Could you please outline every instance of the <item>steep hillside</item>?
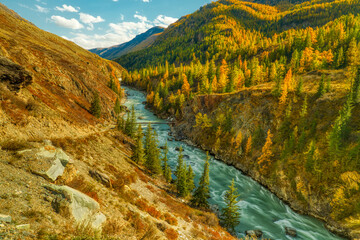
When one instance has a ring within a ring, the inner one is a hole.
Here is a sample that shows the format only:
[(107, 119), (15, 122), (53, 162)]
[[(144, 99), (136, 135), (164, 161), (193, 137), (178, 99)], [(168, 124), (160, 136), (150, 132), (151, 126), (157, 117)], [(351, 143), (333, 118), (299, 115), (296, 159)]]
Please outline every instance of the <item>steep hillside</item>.
[(223, 0), (205, 6), (193, 14), (184, 17), (167, 29), (147, 52), (142, 51), (124, 56), (118, 60), (134, 70), (124, 76), (125, 83), (147, 91), (147, 102), (161, 117), (171, 116), (178, 120), (175, 129), (179, 137), (188, 139), (205, 149), (211, 151), (221, 159), (241, 169), (266, 186), (297, 210), (324, 219), (331, 229), (350, 238), (359, 238), (360, 201), (359, 115), (360, 57), (360, 17), (358, 13), (360, 5), (358, 1), (311, 1), (292, 6), (286, 10), (280, 10), (275, 7), (237, 1)]
[[(1, 4), (0, 9), (0, 20), (1, 24), (0, 35), (0, 53), (1, 57), (0, 78), (1, 108), (0, 112), (1, 120), (1, 126), (0, 135), (2, 140), (14, 138), (30, 138), (60, 136), (66, 136), (79, 133), (83, 130), (88, 130), (91, 126), (111, 119), (114, 114), (112, 109), (118, 95), (107, 86), (111, 78), (116, 79), (122, 75), (123, 69), (116, 63), (105, 60), (81, 48), (73, 43), (54, 35), (41, 30), (25, 20)], [(99, 93), (102, 110), (102, 117), (98, 119), (89, 113), (91, 104), (96, 93)]]
[(81, 48), (73, 43), (41, 30), (0, 4), (0, 203), (0, 239), (137, 239), (234, 239), (230, 234), (220, 227), (218, 219), (214, 213), (193, 209), (175, 194), (171, 184), (166, 183), (161, 176), (149, 177), (144, 167), (131, 160), (134, 141), (116, 127), (117, 116), (125, 114), (120, 104), (123, 93), (117, 80), (125, 72), (121, 66), (116, 63), (105, 60)]
[(164, 28), (160, 27), (154, 27), (143, 33), (138, 35), (133, 39), (131, 41), (107, 48), (102, 48), (90, 49), (89, 51), (94, 53), (106, 59), (114, 59), (126, 54), (129, 53), (142, 50), (152, 45), (159, 36), (164, 30)]

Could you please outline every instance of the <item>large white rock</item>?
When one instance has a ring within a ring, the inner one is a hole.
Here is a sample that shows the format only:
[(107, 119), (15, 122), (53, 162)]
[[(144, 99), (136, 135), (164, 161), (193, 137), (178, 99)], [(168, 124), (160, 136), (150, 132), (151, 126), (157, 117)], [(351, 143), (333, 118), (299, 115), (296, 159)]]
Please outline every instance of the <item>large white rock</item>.
[(12, 219), (11, 216), (7, 215), (0, 214), (0, 222), (4, 222), (11, 223)]
[(86, 195), (70, 187), (66, 186), (48, 185), (47, 188), (63, 195), (70, 200), (70, 211), (77, 223), (82, 224), (90, 225), (94, 228), (99, 229), (106, 220), (106, 216), (100, 212), (100, 206), (98, 202)]
[(51, 179), (53, 181), (55, 181), (58, 177), (63, 175), (65, 168), (65, 167), (60, 160), (61, 159), (55, 159), (51, 167), (46, 172), (47, 177)]

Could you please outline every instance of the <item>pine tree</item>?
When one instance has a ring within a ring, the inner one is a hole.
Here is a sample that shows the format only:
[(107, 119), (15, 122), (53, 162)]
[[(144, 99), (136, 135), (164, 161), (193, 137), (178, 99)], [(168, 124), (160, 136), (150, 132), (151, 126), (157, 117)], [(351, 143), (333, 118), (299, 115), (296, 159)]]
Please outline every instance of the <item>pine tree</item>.
[(122, 116), (119, 116), (117, 120), (117, 130), (124, 132), (125, 130), (125, 121)]
[(296, 89), (296, 94), (297, 96), (301, 96), (301, 95), (303, 91), (303, 80), (304, 79), (300, 78), (297, 84)]
[(226, 206), (226, 207), (222, 209), (221, 220), (223, 226), (231, 233), (235, 234), (235, 228), (240, 222), (240, 207), (236, 204), (240, 201), (236, 199), (240, 196), (239, 195), (235, 186), (234, 180), (233, 178), (231, 185), (230, 185), (228, 190), (225, 194), (225, 198), (224, 199)]
[(168, 147), (167, 143), (166, 141), (163, 151), (164, 149), (163, 153), (162, 166), (163, 174), (165, 178), (165, 179), (169, 184), (172, 181), (171, 170), (170, 166), (168, 164), (168, 157), (167, 159)]
[(319, 98), (323, 96), (326, 91), (325, 86), (325, 77), (326, 76), (322, 75), (321, 80), (319, 84), (317, 92), (315, 96), (317, 98)]
[(207, 209), (209, 208), (208, 199), (210, 198), (209, 179), (209, 161), (210, 157), (209, 156), (207, 152), (207, 154), (206, 161), (205, 161), (203, 173), (200, 179), (198, 187), (196, 189), (193, 194), (191, 202), (194, 205), (201, 208)]
[(101, 109), (100, 100), (98, 92), (97, 91), (94, 95), (94, 98), (92, 102), (91, 103), (90, 113), (97, 118), (100, 118), (101, 114)]
[(187, 171), (186, 179), (186, 183), (187, 193), (191, 194), (195, 187), (194, 182), (194, 175), (191, 165), (189, 165)]
[(314, 167), (315, 159), (314, 161), (315, 156), (316, 146), (314, 141), (311, 141), (309, 147), (308, 151), (306, 153), (306, 160), (305, 167), (307, 172), (312, 172)]
[(142, 164), (144, 161), (144, 156), (143, 139), (143, 134), (142, 129), (140, 124), (139, 124), (135, 140), (135, 149), (134, 147), (133, 153), (132, 160), (136, 162), (137, 163)]
[(341, 110), (339, 115), (335, 121), (335, 122), (331, 131), (328, 136), (328, 141), (330, 154), (335, 158), (337, 157), (340, 151), (340, 149), (344, 143), (346, 139), (348, 139), (350, 132), (350, 120), (352, 113), (353, 105), (352, 101), (352, 97), (353, 96), (349, 95), (347, 101)]
[(119, 99), (120, 98), (117, 98), (114, 106), (114, 110), (115, 114), (117, 114), (118, 115), (121, 111), (121, 105)]
[(357, 67), (356, 75), (352, 85), (352, 101), (355, 103), (357, 103), (359, 99), (357, 98), (359, 98), (360, 84), (360, 66), (358, 69)]
[(188, 193), (187, 188), (187, 168), (185, 163), (184, 163), (182, 151), (183, 153), (183, 151), (182, 147), (180, 147), (177, 166), (175, 174), (177, 178), (176, 181), (176, 187), (178, 192), (181, 197), (183, 197), (187, 196)]
[(159, 153), (158, 145), (157, 134), (155, 130), (153, 130), (153, 132), (149, 135), (148, 144), (145, 149), (146, 149), (145, 162), (145, 166), (150, 173), (154, 175), (158, 175), (162, 172), (160, 158), (160, 151)]
[(128, 111), (127, 116), (127, 118), (125, 124), (125, 133), (130, 136), (133, 137), (135, 136), (136, 128), (135, 130), (136, 124), (136, 117), (134, 105), (133, 104), (131, 110), (130, 114)]

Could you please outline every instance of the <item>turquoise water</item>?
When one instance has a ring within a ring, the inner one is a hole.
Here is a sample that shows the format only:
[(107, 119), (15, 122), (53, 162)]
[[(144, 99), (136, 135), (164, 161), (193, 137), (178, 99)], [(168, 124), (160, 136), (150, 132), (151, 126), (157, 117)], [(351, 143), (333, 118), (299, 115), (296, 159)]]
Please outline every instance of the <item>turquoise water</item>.
[[(263, 238), (280, 239), (328, 240), (343, 239), (329, 232), (324, 226), (322, 222), (312, 217), (301, 215), (292, 210), (273, 194), (252, 179), (233, 167), (216, 160), (212, 157), (210, 161), (210, 187), (211, 195), (210, 204), (216, 206), (220, 209), (224, 206), (223, 201), (223, 197), (233, 178), (240, 195), (240, 202), (238, 203), (241, 209), (241, 217), (239, 226), (236, 229), (239, 237), (244, 237), (244, 231), (258, 229), (264, 232)], [(174, 170), (176, 166), (178, 153), (174, 148), (182, 146), (184, 150), (183, 154), (187, 163), (191, 165), (196, 176), (195, 183), (197, 183), (202, 172), (206, 154), (203, 150), (180, 141), (168, 141), (169, 151), (168, 155), (170, 167)], [(166, 121), (158, 118), (142, 104), (146, 99), (145, 95), (141, 92), (127, 87), (123, 87), (129, 96), (125, 104), (128, 108), (134, 105), (137, 116), (142, 118), (139, 122), (161, 122), (166, 123)], [(152, 127), (156, 130), (159, 136), (159, 146), (164, 145), (169, 138), (170, 127), (166, 124), (154, 124)], [(295, 238), (285, 235), (284, 227), (291, 227), (297, 230), (297, 237)], [(146, 128), (145, 124), (142, 128)]]

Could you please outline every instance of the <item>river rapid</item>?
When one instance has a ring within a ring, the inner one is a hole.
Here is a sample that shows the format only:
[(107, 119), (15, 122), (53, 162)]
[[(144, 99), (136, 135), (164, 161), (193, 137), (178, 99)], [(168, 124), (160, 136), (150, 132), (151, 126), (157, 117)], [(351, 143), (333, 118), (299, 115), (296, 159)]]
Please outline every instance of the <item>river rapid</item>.
[[(211, 157), (210, 162), (210, 192), (211, 198), (208, 203), (220, 209), (224, 207), (223, 198), (226, 191), (232, 180), (235, 179), (235, 185), (238, 190), (240, 202), (238, 204), (241, 209), (241, 214), (240, 223), (236, 229), (239, 237), (245, 237), (244, 231), (258, 229), (264, 233), (262, 238), (278, 239), (330, 240), (342, 239), (327, 230), (322, 222), (312, 217), (299, 214), (294, 211), (268, 190), (249, 177), (244, 175), (241, 171)], [(183, 148), (184, 159), (188, 165), (190, 164), (195, 174), (195, 184), (197, 184), (202, 173), (204, 164), (206, 157), (206, 152), (198, 148), (176, 140), (169, 135), (170, 131), (170, 126), (166, 124), (153, 124), (152, 127), (157, 131), (158, 135), (159, 146), (163, 146), (167, 140), (169, 149), (168, 156), (170, 166), (173, 172), (176, 168), (178, 152), (174, 148), (182, 146)], [(137, 120), (139, 122), (146, 122), (166, 123), (166, 121), (159, 118), (146, 108), (143, 103), (147, 97), (141, 92), (128, 87), (123, 87), (127, 95), (127, 99), (124, 105), (130, 108), (134, 104), (137, 117), (142, 118)], [(297, 237), (291, 237), (285, 234), (285, 227), (290, 227), (296, 229), (297, 233)], [(147, 124), (143, 124), (143, 129), (146, 129)]]

